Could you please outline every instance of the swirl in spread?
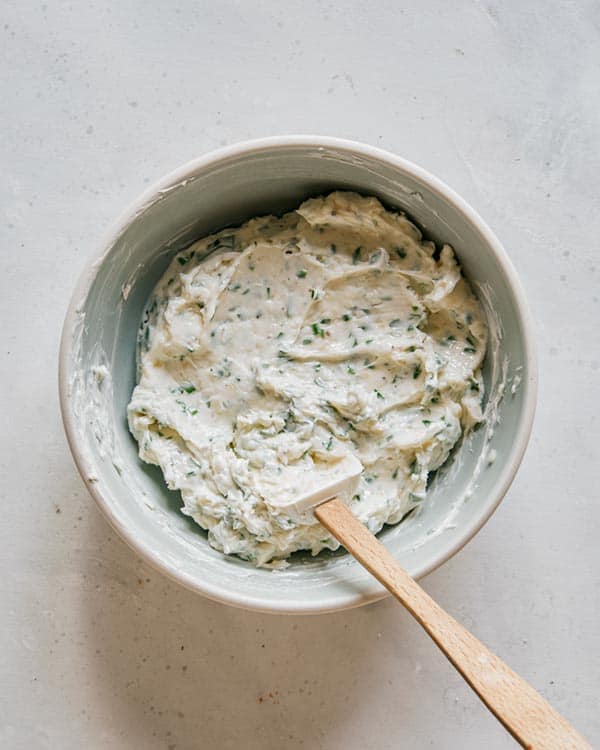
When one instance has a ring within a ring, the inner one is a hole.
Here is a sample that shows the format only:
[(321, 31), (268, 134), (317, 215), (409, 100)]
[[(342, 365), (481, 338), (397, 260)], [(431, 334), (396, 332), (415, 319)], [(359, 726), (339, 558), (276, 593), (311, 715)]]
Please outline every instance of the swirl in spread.
[(403, 214), (386, 210), (377, 199), (340, 192), (307, 201), (283, 217), (261, 217), (203, 239), (176, 256), (149, 301), (139, 339), (139, 380), (128, 408), (129, 423), (143, 461), (160, 466), (169, 489), (181, 491), (184, 512), (206, 529), (213, 547), (261, 565), (277, 565), (296, 550), (336, 549), (338, 544), (309, 513), (282, 512), (275, 501), (291, 470), (300, 487), (303, 475), (333, 465), (351, 452), (364, 466), (355, 495), (347, 500), (354, 514), (373, 532), (396, 522), (425, 499), (428, 474), (442, 465), (463, 433), (480, 421), (483, 384), (480, 367), (486, 350), (487, 329), (484, 315), (448, 244), (436, 249)]

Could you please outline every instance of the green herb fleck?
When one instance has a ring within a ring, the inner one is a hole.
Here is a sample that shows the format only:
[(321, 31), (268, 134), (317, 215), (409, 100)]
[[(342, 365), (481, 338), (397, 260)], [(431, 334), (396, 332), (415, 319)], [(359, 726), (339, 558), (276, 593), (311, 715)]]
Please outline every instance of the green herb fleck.
[(406, 258), (407, 254), (406, 250), (404, 248), (400, 247), (395, 247), (395, 252), (398, 256), (398, 257), (402, 259)]
[(378, 399), (382, 399), (383, 401), (384, 397), (383, 394), (378, 390), (376, 388), (375, 391), (374, 391)]
[(356, 265), (360, 258), (361, 250), (362, 250), (361, 246), (358, 246), (354, 251), (352, 255), (352, 261), (353, 265)]
[(422, 371), (422, 367), (420, 363), (418, 363), (414, 366), (413, 371), (413, 379), (417, 379), (420, 375)]
[(305, 345), (309, 345), (311, 344), (313, 340), (310, 338), (306, 338), (302, 340), (302, 344)]
[(351, 315), (347, 313), (345, 313), (344, 315), (343, 313), (342, 319), (347, 322), (351, 320)]
[(396, 319), (391, 320), (388, 325), (392, 328), (396, 328), (400, 326), (401, 326), (402, 322), (401, 319), (396, 318)]
[(308, 272), (307, 271), (306, 269), (300, 269), (296, 274), (298, 278), (304, 278), (306, 277)]

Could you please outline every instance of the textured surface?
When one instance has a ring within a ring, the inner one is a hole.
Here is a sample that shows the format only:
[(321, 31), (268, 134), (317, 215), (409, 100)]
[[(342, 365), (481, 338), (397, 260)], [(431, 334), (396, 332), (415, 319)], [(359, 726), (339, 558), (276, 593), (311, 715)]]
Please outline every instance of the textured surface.
[(511, 11), (495, 2), (408, 4), (379, 3), (377, 15), (363, 3), (197, 3), (38, 4), (10, 2), (0, 27), (2, 64), (1, 212), (2, 440), (0, 488), (5, 510), (0, 536), (2, 570), (0, 744), (12, 748), (230, 748), (450, 748), (508, 748), (515, 745), (408, 617), (391, 601), (347, 613), (311, 618), (286, 618), (245, 613), (205, 601), (151, 572), (115, 537), (94, 507), (71, 462), (60, 424), (56, 388), (57, 345), (62, 318), (76, 277), (108, 222), (147, 184), (173, 167), (220, 144), (280, 132), (316, 132), (367, 141), (408, 157), (445, 179), (479, 210), (504, 242), (523, 280), (537, 324), (541, 375), (539, 404), (533, 437), (521, 471), (494, 519), (460, 555), (426, 580), (426, 589), (537, 688), (593, 742), (600, 743), (597, 619), (600, 612), (597, 472), (600, 427), (595, 407), (600, 371), (600, 340), (593, 322), (599, 313), (598, 172), (600, 13), (595, 5), (529, 2)]

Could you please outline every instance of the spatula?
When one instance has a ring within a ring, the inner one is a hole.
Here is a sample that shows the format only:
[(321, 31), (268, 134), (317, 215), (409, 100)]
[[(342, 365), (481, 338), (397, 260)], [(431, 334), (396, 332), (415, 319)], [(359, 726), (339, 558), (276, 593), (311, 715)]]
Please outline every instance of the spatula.
[(437, 604), (408, 574), (387, 550), (352, 513), (341, 498), (352, 496), (362, 469), (360, 462), (352, 456), (347, 456), (326, 473), (319, 471), (310, 483), (297, 492), (295, 499), (283, 502), (279, 507), (289, 507), (297, 511), (313, 510), (315, 517), (412, 615), (426, 631), (487, 707), (523, 747), (533, 750), (592, 750), (588, 742), (527, 683)]

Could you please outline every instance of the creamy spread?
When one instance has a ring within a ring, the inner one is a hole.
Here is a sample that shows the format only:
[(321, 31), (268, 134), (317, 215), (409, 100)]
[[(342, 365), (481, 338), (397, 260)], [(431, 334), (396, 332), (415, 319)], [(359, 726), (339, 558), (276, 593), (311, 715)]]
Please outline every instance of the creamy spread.
[(436, 249), (403, 214), (386, 210), (377, 199), (338, 191), (326, 197), (311, 199), (283, 217), (261, 217), (202, 239), (175, 257), (150, 299), (139, 335), (139, 380), (128, 408), (130, 430), (138, 441), (141, 460), (161, 467), (168, 488), (182, 492), (183, 512), (201, 524), (215, 548), (261, 565), (274, 564), (298, 550), (337, 549), (339, 543), (307, 512), (283, 511), (277, 501), (280, 494), (302, 484), (302, 477), (333, 466), (352, 453), (364, 466), (355, 494), (347, 499), (352, 512), (373, 532), (396, 522), (425, 499), (429, 474), (443, 464), (460, 437), (481, 419), (483, 385), (481, 370), (488, 335), (484, 315), (448, 244)]

